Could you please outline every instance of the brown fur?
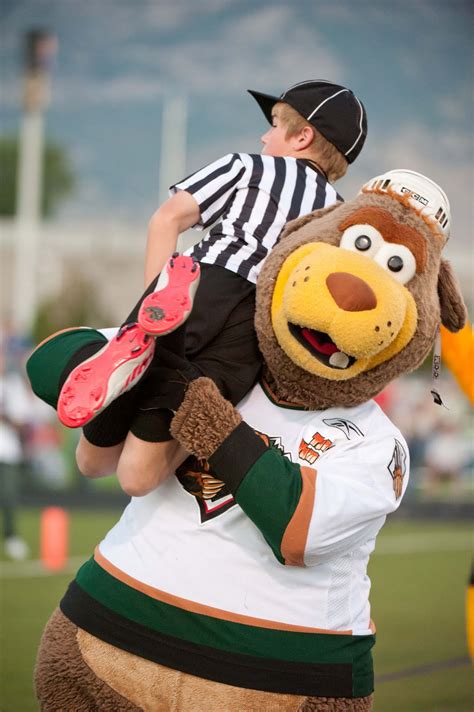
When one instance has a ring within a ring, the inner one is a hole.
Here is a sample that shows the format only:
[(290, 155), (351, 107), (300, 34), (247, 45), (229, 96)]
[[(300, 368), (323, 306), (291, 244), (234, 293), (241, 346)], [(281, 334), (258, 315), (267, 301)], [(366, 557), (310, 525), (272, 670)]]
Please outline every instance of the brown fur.
[(225, 400), (212, 380), (204, 377), (191, 382), (186, 394), (184, 400), (171, 424), (171, 434), (190, 452), (199, 458), (208, 459), (242, 420), (240, 415), (229, 402)]
[(113, 689), (126, 691), (128, 697), (141, 707), (144, 712), (212, 712), (250, 710), (261, 712), (296, 712), (305, 701), (304, 696), (269, 693), (241, 688), (207, 680), (169, 668), (126, 652), (98, 639), (84, 631), (78, 631), (79, 645), (84, 658), (99, 678), (105, 680)]
[[(51, 617), (44, 631), (38, 655), (35, 673), (37, 695), (41, 712), (129, 712), (248, 712), (370, 712), (372, 696), (358, 699), (338, 698), (307, 698), (303, 696), (263, 692), (212, 682), (159, 665), (112, 646), (79, 629), (57, 609)], [(135, 702), (127, 700), (115, 690), (120, 690)]]
[(426, 265), (426, 243), (417, 230), (405, 225), (400, 226), (398, 222), (387, 211), (380, 208), (372, 207), (366, 207), (355, 211), (351, 216), (338, 225), (338, 230), (344, 230), (353, 225), (366, 223), (372, 225), (381, 232), (385, 241), (402, 244), (406, 245), (411, 251), (416, 258), (417, 272), (422, 272)]
[(308, 698), (297, 712), (371, 712), (373, 704), (373, 695), (356, 699), (344, 698), (327, 698), (323, 697), (313, 698)]
[[(464, 313), (463, 301), (454, 281), (450, 280), (448, 289), (443, 289), (438, 296), (438, 276), (440, 272), (440, 255), (444, 240), (439, 232), (434, 233), (415, 212), (387, 195), (362, 194), (349, 203), (340, 204), (289, 223), (279, 243), (266, 260), (257, 284), (256, 327), (260, 345), (278, 397), (283, 400), (306, 403), (308, 409), (322, 409), (332, 406), (354, 406), (362, 403), (378, 394), (390, 381), (417, 368), (425, 359), (432, 347), (441, 316), (440, 296), (443, 300), (443, 313), (449, 312), (448, 323), (453, 324), (453, 316)], [(354, 211), (367, 207), (376, 207), (389, 211), (393, 218), (402, 225), (416, 230), (425, 240), (427, 257), (424, 271), (414, 276), (406, 286), (415, 298), (418, 311), (418, 323), (416, 332), (410, 343), (396, 356), (367, 372), (345, 381), (331, 381), (311, 374), (295, 365), (279, 346), (274, 335), (271, 320), (271, 307), (275, 278), (287, 257), (300, 246), (308, 242), (323, 242), (333, 245), (339, 245), (342, 232), (337, 228), (343, 221), (349, 219)]]
[(96, 709), (105, 712), (141, 712), (142, 708), (137, 706), (124, 698), (96, 676), (82, 658), (76, 639), (77, 628), (57, 609), (52, 615), (43, 633), (37, 658), (34, 676), (37, 697), (42, 712), (91, 712)]
[(457, 280), (448, 261), (442, 259), (438, 279), (438, 291), (441, 307), (441, 320), (443, 325), (450, 331), (454, 333), (462, 329), (466, 322), (467, 314), (465, 305), (459, 301), (458, 297), (460, 290)]
[(331, 212), (341, 206), (344, 203), (338, 202), (328, 207), (313, 211), (294, 220), (286, 224), (280, 236), (279, 241), (281, 243), (283, 239), (287, 237), (292, 233), (298, 230), (305, 225), (311, 223), (316, 219)]
[[(444, 238), (413, 211), (404, 200), (394, 200), (391, 195), (366, 193), (347, 204), (338, 204), (302, 217), (288, 224), (277, 246), (268, 257), (260, 275), (257, 288), (256, 327), (260, 346), (266, 362), (266, 377), (279, 400), (305, 404), (309, 411), (334, 406), (356, 406), (375, 396), (391, 381), (400, 375), (415, 370), (424, 360), (432, 348), (437, 329), (441, 321), (448, 329), (455, 331), (464, 325), (466, 311), (457, 283), (448, 263), (440, 259)], [(338, 246), (342, 233), (341, 225), (348, 224), (352, 215), (362, 209), (389, 212), (392, 224), (398, 224), (412, 236), (415, 231), (423, 243), (423, 268), (406, 286), (414, 297), (418, 312), (417, 328), (414, 337), (396, 356), (366, 372), (347, 380), (333, 381), (314, 375), (295, 365), (278, 344), (272, 327), (271, 306), (276, 276), (288, 256), (299, 247), (309, 242), (322, 242)], [(216, 389), (212, 396), (209, 383), (201, 396), (199, 389), (201, 378), (189, 392), (173, 423), (173, 435), (198, 457), (206, 457), (218, 447), (238, 423), (230, 410), (223, 415), (224, 399), (220, 399)], [(203, 414), (205, 425), (200, 421)]]
[[(368, 194), (374, 194), (383, 196), (388, 194), (391, 197), (407, 208), (411, 208), (411, 199), (410, 192), (402, 195), (389, 186), (388, 189), (384, 190), (377, 188), (363, 188), (361, 192)], [(421, 214), (417, 217), (421, 218), (431, 232), (438, 238), (440, 237), (439, 224), (431, 215)]]
[[(465, 319), (465, 308), (449, 264), (439, 259), (444, 238), (402, 201), (383, 194), (363, 194), (350, 203), (315, 212), (288, 225), (278, 245), (267, 259), (259, 279), (257, 290), (256, 327), (271, 385), (277, 399), (302, 403), (309, 409), (321, 409), (336, 405), (352, 406), (363, 402), (375, 395), (396, 376), (414, 369), (421, 363), (431, 348), (440, 321), (453, 332), (461, 328)], [(395, 356), (371, 370), (344, 381), (331, 381), (311, 374), (296, 366), (279, 346), (272, 329), (271, 306), (275, 280), (285, 260), (294, 250), (308, 242), (323, 242), (338, 246), (341, 235), (340, 225), (361, 207), (389, 211), (393, 222), (402, 226), (405, 232), (415, 231), (423, 242), (424, 264), (406, 286), (414, 297), (418, 311), (418, 324), (412, 340)], [(204, 680), (145, 661), (110, 646), (81, 631), (78, 646), (77, 629), (57, 610), (45, 631), (38, 657), (36, 672), (37, 690), (43, 712), (99, 710), (161, 712), (177, 710), (181, 712), (275, 712), (371, 712), (373, 695), (359, 699), (290, 696), (247, 690)], [(212, 381), (201, 377), (190, 384), (183, 402), (172, 422), (171, 434), (188, 450), (199, 458), (208, 459), (241, 421), (241, 416), (221, 395)], [(167, 706), (160, 705), (159, 697), (174, 700)], [(125, 694), (137, 704), (124, 699), (118, 692)]]

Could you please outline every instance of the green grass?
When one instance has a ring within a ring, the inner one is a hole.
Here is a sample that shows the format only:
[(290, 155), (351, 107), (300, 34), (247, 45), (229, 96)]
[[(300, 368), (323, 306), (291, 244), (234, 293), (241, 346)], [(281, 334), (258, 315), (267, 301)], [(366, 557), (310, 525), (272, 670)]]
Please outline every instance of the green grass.
[[(32, 678), (36, 652), (45, 623), (63, 595), (74, 574), (54, 575), (45, 577), (19, 578), (0, 578), (0, 712), (32, 712), (38, 709), (33, 693)], [(103, 512), (72, 512), (70, 516), (70, 537), (69, 548), (70, 556), (89, 556), (98, 542), (107, 531), (118, 519), (119, 512)], [(31, 547), (31, 558), (36, 559), (39, 554), (39, 529), (40, 513), (36, 511), (20, 512), (18, 520), (18, 530)]]
[[(378, 540), (377, 552), (372, 557), (369, 571), (372, 581), (372, 616), (377, 626), (377, 644), (375, 648), (376, 676), (403, 671), (407, 674), (395, 680), (380, 682), (376, 688), (375, 712), (467, 712), (473, 708), (473, 700), (470, 665), (465, 663), (449, 668), (441, 666), (427, 673), (414, 675), (409, 673), (419, 666), (443, 664), (466, 656), (464, 612), (466, 583), (470, 565), (470, 525), (461, 523), (414, 523), (394, 522), (386, 525)], [(57, 575), (14, 578), (9, 575), (0, 580), (1, 637), (0, 642), (0, 711), (5, 712), (32, 712), (38, 709), (33, 695), (31, 679), (36, 651), (44, 624), (62, 596), (74, 573)], [(70, 555), (87, 557), (101, 537), (117, 519), (118, 512), (71, 512)], [(32, 558), (38, 557), (38, 535), (39, 511), (24, 511), (19, 518), (19, 529), (32, 547)]]
[[(396, 523), (386, 525), (378, 539), (379, 554), (372, 555), (369, 571), (372, 582), (372, 615), (377, 627), (377, 644), (374, 651), (376, 676), (417, 667), (467, 657), (465, 630), (465, 596), (471, 561), (469, 549), (472, 538), (471, 525), (452, 523)], [(472, 671), (468, 663), (448, 669), (438, 669), (428, 673), (377, 684), (375, 712), (468, 712), (473, 709)], [(411, 534), (414, 546), (420, 543), (427, 549), (431, 546), (433, 550), (383, 554), (383, 547), (401, 540), (408, 548)]]

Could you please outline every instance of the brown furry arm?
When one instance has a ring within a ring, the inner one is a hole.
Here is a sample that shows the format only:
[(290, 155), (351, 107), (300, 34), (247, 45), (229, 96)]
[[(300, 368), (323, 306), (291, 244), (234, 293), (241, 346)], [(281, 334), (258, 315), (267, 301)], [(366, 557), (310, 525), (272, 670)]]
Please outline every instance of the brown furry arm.
[(210, 378), (201, 377), (191, 382), (188, 388), (184, 399), (171, 423), (171, 434), (184, 448), (199, 458), (208, 459), (241, 422), (242, 418), (236, 409), (222, 396), (214, 382)]
[(267, 444), (241, 417), (240, 413), (220, 393), (214, 382), (207, 378), (201, 377), (191, 382), (186, 393), (184, 400), (171, 423), (171, 434), (184, 448), (200, 459), (207, 460), (216, 477), (224, 482), (235, 496), (242, 482), (254, 466), (269, 449)]

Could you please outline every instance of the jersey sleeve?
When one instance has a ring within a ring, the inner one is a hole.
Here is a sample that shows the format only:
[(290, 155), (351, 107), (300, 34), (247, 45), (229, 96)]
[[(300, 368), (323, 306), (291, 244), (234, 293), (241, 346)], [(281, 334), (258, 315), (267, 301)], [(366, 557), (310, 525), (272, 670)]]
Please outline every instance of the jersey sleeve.
[(225, 211), (237, 190), (239, 182), (242, 178), (246, 170), (245, 166), (240, 155), (235, 153), (226, 155), (201, 169), (182, 181), (170, 187), (170, 195), (174, 194), (180, 190), (184, 190), (192, 195), (198, 204), (200, 211), (200, 220), (193, 226), (197, 229), (204, 229), (211, 226)]
[(308, 534), (304, 560), (307, 565), (315, 564), (323, 558), (347, 553), (378, 533), (387, 516), (398, 508), (408, 483), (409, 458), (407, 445), (399, 432), (394, 429), (340, 444), (319, 461), (317, 466), (316, 491), (313, 513), (308, 528)]
[(245, 423), (241, 423), (210, 459), (210, 464), (217, 476), (227, 484), (241, 508), (260, 530), (280, 563), (288, 565), (311, 566), (323, 560), (349, 552), (362, 543), (376, 535), (387, 515), (398, 507), (407, 484), (408, 476), (408, 451), (405, 443), (396, 430), (339, 444), (318, 461), (318, 469), (293, 463), (276, 448), (266, 446), (257, 434)]

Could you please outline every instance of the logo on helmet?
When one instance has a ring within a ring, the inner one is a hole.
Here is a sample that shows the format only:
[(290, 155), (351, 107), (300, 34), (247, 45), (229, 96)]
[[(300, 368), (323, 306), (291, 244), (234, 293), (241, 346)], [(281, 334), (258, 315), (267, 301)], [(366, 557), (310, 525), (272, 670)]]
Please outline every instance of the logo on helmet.
[(411, 190), (408, 188), (404, 186), (401, 187), (401, 192), (404, 193), (410, 193), (412, 198), (423, 204), (426, 207), (429, 203), (428, 199), (425, 198), (419, 194), (415, 193)]

